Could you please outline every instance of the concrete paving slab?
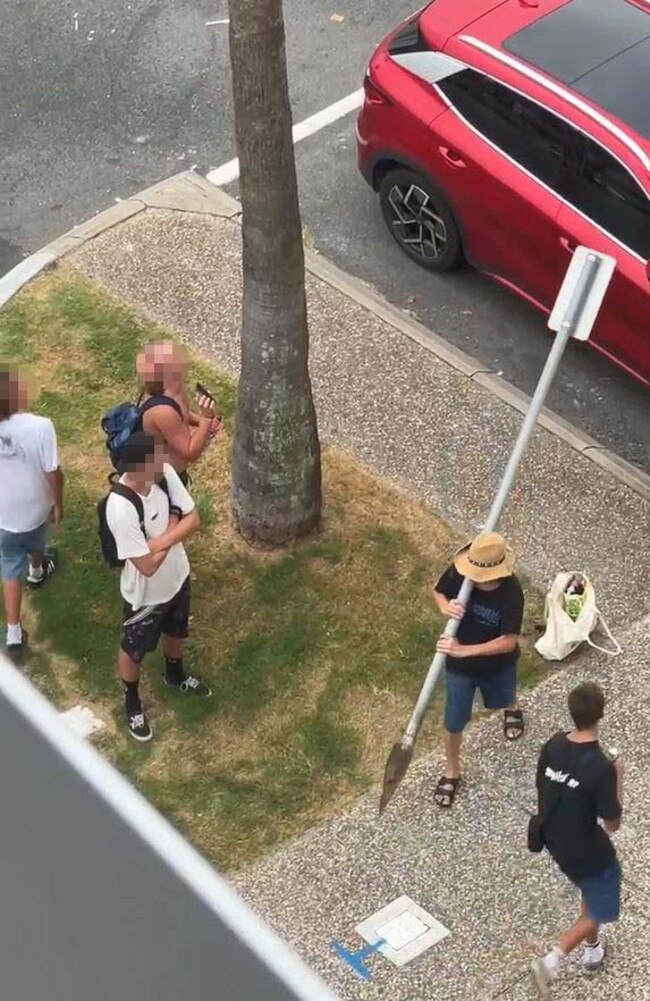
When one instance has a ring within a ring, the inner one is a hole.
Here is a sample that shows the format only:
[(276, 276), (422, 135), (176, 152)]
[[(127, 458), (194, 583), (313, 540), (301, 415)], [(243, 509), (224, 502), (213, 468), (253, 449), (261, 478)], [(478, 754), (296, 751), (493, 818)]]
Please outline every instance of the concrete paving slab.
[(232, 218), (242, 213), (240, 204), (218, 188), (199, 175), (191, 171), (186, 171), (138, 193), (137, 198), (150, 208), (173, 209), (179, 211), (209, 214), (225, 218)]

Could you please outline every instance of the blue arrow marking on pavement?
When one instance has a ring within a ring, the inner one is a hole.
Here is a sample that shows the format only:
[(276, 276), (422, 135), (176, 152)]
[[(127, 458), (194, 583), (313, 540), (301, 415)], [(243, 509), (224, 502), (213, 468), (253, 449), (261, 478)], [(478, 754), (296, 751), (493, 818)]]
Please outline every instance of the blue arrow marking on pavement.
[(331, 944), (331, 948), (339, 958), (349, 965), (356, 975), (362, 979), (368, 981), (372, 980), (372, 975), (365, 965), (363, 961), (379, 950), (385, 943), (383, 939), (379, 939), (374, 945), (367, 945), (355, 952), (351, 952), (338, 942), (334, 941)]

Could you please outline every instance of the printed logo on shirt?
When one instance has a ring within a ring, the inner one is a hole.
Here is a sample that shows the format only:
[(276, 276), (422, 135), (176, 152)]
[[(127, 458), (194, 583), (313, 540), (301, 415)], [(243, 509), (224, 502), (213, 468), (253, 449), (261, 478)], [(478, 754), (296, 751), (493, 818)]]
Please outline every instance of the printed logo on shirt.
[(545, 771), (545, 775), (550, 781), (562, 784), (566, 784), (571, 788), (576, 788), (580, 785), (579, 781), (569, 776), (569, 774), (561, 771), (557, 771), (547, 766)]
[(21, 445), (8, 436), (0, 436), (0, 458), (10, 459), (12, 458), (16, 458), (22, 461), (26, 461), (26, 455)]
[(498, 627), (500, 623), (501, 614), (499, 610), (486, 606), (475, 604), (473, 604), (473, 613), (475, 618), (482, 624), (491, 627)]

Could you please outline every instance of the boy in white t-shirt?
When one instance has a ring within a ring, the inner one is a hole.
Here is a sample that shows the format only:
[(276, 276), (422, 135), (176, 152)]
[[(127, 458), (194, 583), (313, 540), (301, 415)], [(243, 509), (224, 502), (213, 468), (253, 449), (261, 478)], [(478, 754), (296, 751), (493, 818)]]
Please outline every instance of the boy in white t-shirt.
[[(106, 505), (106, 522), (115, 540), (118, 558), (125, 561), (121, 574), (120, 588), (123, 601), (123, 635), (118, 660), (118, 672), (124, 688), (126, 713), (129, 730), (134, 739), (141, 742), (149, 741), (153, 734), (141, 704), (139, 693), (140, 665), (146, 654), (155, 650), (161, 637), (165, 659), (164, 683), (184, 694), (207, 697), (213, 694), (206, 684), (185, 672), (183, 661), (184, 644), (187, 637), (190, 612), (190, 565), (182, 543), (199, 528), (199, 519), (194, 503), (175, 471), (165, 460), (164, 450), (154, 437), (140, 432), (131, 436), (122, 450), (119, 468), (119, 487), (113, 487)], [(137, 505), (128, 497), (129, 492), (139, 497), (143, 513), (143, 532)]]
[(26, 578), (32, 588), (44, 584), (55, 568), (53, 556), (45, 547), (50, 522), (59, 525), (63, 512), (63, 479), (58, 460), (56, 434), (50, 419), (27, 412), (29, 404), (27, 383), (13, 367), (0, 366), (0, 567), (7, 624), (6, 646), (8, 654), (15, 660), (24, 654), (27, 638), (20, 619), (23, 583)]

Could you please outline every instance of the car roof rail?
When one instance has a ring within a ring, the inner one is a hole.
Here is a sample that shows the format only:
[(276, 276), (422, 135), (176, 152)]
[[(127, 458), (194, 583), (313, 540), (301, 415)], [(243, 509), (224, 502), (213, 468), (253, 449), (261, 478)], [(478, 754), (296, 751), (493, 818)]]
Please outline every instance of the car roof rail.
[(591, 106), (571, 90), (554, 81), (518, 59), (470, 35), (460, 35), (458, 39), (489, 55), (501, 63), (510, 67), (556, 95), (582, 112), (607, 130), (629, 149), (639, 160), (646, 171), (650, 172), (650, 158), (643, 148), (622, 129), (601, 112)]

